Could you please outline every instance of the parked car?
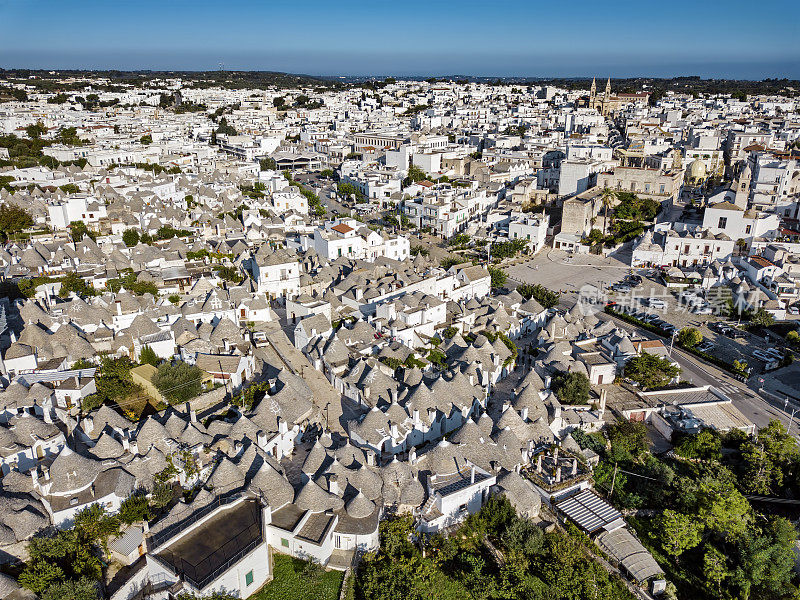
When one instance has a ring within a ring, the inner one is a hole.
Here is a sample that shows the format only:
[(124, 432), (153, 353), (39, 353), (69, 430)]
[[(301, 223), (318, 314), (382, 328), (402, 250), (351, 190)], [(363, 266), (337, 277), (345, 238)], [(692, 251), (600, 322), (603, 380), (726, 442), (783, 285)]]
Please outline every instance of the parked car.
[(713, 331), (719, 333), (723, 333), (727, 330), (731, 329), (731, 327), (725, 323), (720, 321), (716, 321), (707, 325)]
[(647, 314), (642, 320), (647, 323), (651, 323), (654, 321), (660, 320), (660, 316), (652, 314)]
[(667, 308), (667, 304), (664, 300), (656, 298), (650, 298), (647, 305), (654, 309), (662, 310)]
[(678, 329), (673, 325), (669, 323), (665, 323), (667, 324), (662, 327), (662, 329), (671, 335), (678, 331)]
[(706, 340), (699, 344), (696, 348), (698, 351), (707, 353), (714, 349), (716, 345), (710, 341)]
[(765, 353), (773, 357), (777, 360), (782, 360), (784, 356), (784, 351), (780, 350), (776, 348), (769, 348), (765, 350)]
[(695, 314), (702, 315), (708, 315), (713, 314), (713, 308), (708, 304), (695, 304), (691, 306), (690, 311)]
[(767, 363), (774, 362), (776, 359), (772, 356), (766, 352), (761, 350), (755, 350), (752, 355)]
[(746, 333), (740, 330), (733, 328), (728, 328), (723, 334), (733, 339), (739, 339), (747, 337)]
[(800, 313), (800, 307), (796, 306), (789, 306), (787, 310), (788, 314), (793, 315), (799, 315)]

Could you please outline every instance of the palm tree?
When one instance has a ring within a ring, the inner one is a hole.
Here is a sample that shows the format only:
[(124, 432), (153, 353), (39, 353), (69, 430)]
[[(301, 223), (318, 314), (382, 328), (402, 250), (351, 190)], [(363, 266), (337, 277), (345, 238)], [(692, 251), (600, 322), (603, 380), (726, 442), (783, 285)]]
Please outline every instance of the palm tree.
[(604, 219), (603, 236), (607, 235), (607, 213), (608, 209), (613, 203), (617, 196), (616, 192), (607, 187), (604, 187), (601, 193), (601, 202), (604, 209)]

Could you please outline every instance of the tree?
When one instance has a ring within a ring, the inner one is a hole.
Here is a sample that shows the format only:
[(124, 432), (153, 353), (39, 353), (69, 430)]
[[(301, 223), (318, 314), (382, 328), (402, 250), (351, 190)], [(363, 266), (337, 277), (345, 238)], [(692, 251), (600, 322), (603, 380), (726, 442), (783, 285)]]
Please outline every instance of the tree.
[(82, 400), (82, 407), (84, 411), (99, 407), (102, 403), (116, 404), (123, 400), (133, 393), (141, 389), (131, 380), (130, 370), (134, 365), (128, 357), (124, 356), (120, 358), (104, 357), (101, 361), (101, 365), (95, 375), (96, 392)]
[(146, 496), (142, 494), (134, 494), (122, 502), (117, 515), (120, 521), (128, 525), (141, 521), (147, 521), (150, 517), (149, 503)]
[(46, 560), (31, 560), (19, 577), (19, 582), (21, 586), (35, 593), (40, 594), (54, 584), (58, 583), (64, 579), (64, 572), (58, 565)]
[(768, 327), (774, 324), (775, 320), (772, 314), (768, 313), (764, 308), (759, 308), (752, 316), (750, 320), (755, 325), (763, 327)]
[(25, 127), (26, 133), (30, 139), (35, 140), (39, 140), (43, 134), (47, 132), (47, 129), (41, 121), (38, 121), (34, 124), (32, 124)]
[(10, 234), (14, 234), (33, 226), (34, 222), (29, 213), (22, 208), (13, 204), (5, 204), (0, 204), (0, 232), (2, 232), (4, 239), (8, 239)]
[(703, 573), (708, 581), (715, 584), (716, 590), (718, 597), (722, 595), (721, 588), (722, 581), (729, 575), (726, 565), (726, 556), (712, 546), (705, 553), (703, 559)]
[(86, 543), (105, 545), (110, 537), (118, 535), (120, 530), (120, 523), (118, 517), (108, 514), (104, 506), (98, 503), (94, 503), (88, 507), (78, 512), (75, 516), (73, 526), (78, 533), (80, 539)]
[(784, 484), (784, 474), (791, 471), (800, 456), (794, 440), (779, 421), (772, 420), (768, 425), (760, 430), (756, 439), (750, 439), (741, 446), (741, 454), (744, 472), (743, 486), (746, 491), (757, 494), (769, 494), (777, 492)]
[(507, 280), (507, 273), (502, 269), (498, 267), (490, 266), (489, 265), (488, 270), (491, 277), (491, 288), (495, 289), (503, 287)]
[(773, 518), (759, 531), (751, 531), (740, 539), (737, 545), (738, 553), (738, 565), (732, 574), (731, 581), (740, 589), (739, 598), (760, 598), (767, 599), (787, 597), (796, 597), (796, 588), (792, 583), (795, 560), (794, 555), (794, 545), (797, 539), (797, 532), (792, 523), (783, 518)]
[(558, 305), (560, 300), (560, 294), (549, 289), (539, 284), (519, 284), (516, 289), (526, 300), (532, 297), (544, 308), (552, 308)]
[(696, 434), (685, 434), (675, 445), (675, 452), (679, 455), (687, 458), (707, 460), (719, 460), (721, 457), (720, 451), (722, 446), (720, 435), (714, 430), (709, 428), (705, 428)]
[(239, 283), (243, 281), (244, 277), (235, 267), (227, 266), (220, 266), (216, 268), (217, 275), (222, 279), (234, 283)]
[(88, 236), (93, 239), (93, 234), (90, 233), (86, 225), (83, 221), (72, 221), (68, 226), (70, 230), (71, 236), (73, 242), (79, 242), (83, 240), (84, 236)]
[(735, 489), (735, 485), (731, 478), (717, 478), (710, 476), (704, 476), (697, 484), (697, 496), (699, 500), (697, 508), (698, 517), (710, 531), (718, 535), (739, 538), (745, 534), (753, 517), (753, 513), (749, 503), (739, 491)]
[(679, 375), (681, 371), (680, 367), (673, 365), (668, 358), (661, 358), (655, 355), (644, 352), (640, 355), (632, 358), (627, 362), (624, 368), (624, 376), (638, 383), (644, 390), (665, 386), (675, 377)]
[(641, 456), (647, 452), (647, 429), (644, 423), (623, 420), (610, 427), (608, 433), (612, 446), (612, 451), (617, 459), (634, 459)]
[(222, 117), (216, 130), (215, 130), (217, 134), (224, 134), (229, 136), (233, 136), (237, 135), (237, 130), (233, 127), (229, 125), (225, 117)]
[(72, 580), (56, 583), (50, 586), (41, 596), (42, 600), (96, 600), (100, 598), (100, 594), (97, 582), (85, 577), (76, 580)]
[(616, 192), (605, 186), (602, 191), (600, 196), (602, 205), (604, 210), (603, 233), (604, 236), (607, 235), (607, 216), (608, 208), (612, 206), (613, 203), (617, 196)]
[(417, 182), (422, 181), (427, 179), (427, 175), (419, 166), (412, 164), (409, 167), (407, 176), (403, 182), (403, 187), (407, 187), (407, 186)]
[(149, 134), (145, 134), (147, 135), (143, 135), (140, 139), (140, 143), (143, 145), (147, 145), (152, 144), (153, 140), (151, 135)]
[(693, 348), (702, 342), (703, 336), (699, 329), (688, 327), (680, 331), (677, 338), (679, 345), (688, 348)]
[(70, 293), (74, 293), (80, 296), (95, 296), (98, 292), (76, 273), (74, 272), (69, 272), (60, 280), (61, 286), (59, 292), (59, 296), (63, 298), (69, 297)]
[(275, 159), (267, 157), (259, 161), (261, 171), (273, 170), (277, 170), (277, 165)]
[(701, 542), (702, 526), (690, 516), (668, 509), (661, 514), (660, 521), (661, 541), (666, 552), (676, 560), (684, 552), (697, 546)]
[(559, 372), (553, 376), (551, 386), (561, 404), (576, 405), (583, 405), (588, 404), (589, 400), (591, 387), (589, 380), (584, 373), (572, 372), (567, 373)]
[(123, 241), (127, 247), (131, 247), (135, 246), (139, 243), (140, 239), (140, 235), (138, 231), (133, 229), (126, 229), (123, 233), (122, 237)]
[(157, 510), (161, 510), (170, 504), (174, 497), (174, 487), (165, 482), (157, 481), (154, 486), (150, 500), (150, 505)]
[(170, 404), (176, 404), (185, 402), (199, 395), (202, 389), (202, 370), (195, 366), (182, 361), (178, 361), (173, 364), (167, 362), (159, 366), (157, 373), (152, 377), (152, 382)]
[(142, 364), (149, 364), (156, 367), (160, 364), (161, 360), (153, 349), (150, 346), (146, 345), (142, 347), (139, 356), (139, 362)]

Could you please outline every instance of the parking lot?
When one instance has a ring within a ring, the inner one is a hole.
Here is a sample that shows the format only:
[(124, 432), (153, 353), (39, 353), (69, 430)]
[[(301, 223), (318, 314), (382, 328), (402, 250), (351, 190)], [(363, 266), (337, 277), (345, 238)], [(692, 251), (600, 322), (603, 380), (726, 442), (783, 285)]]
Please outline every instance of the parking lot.
[[(592, 255), (570, 255), (563, 251), (545, 249), (531, 260), (505, 267), (511, 280), (518, 283), (538, 283), (553, 290), (562, 292), (561, 306), (566, 309), (573, 307), (582, 287), (589, 286), (599, 290), (601, 300), (617, 302), (619, 306), (629, 306), (637, 311), (633, 316), (653, 315), (672, 325), (678, 331), (686, 327), (697, 328), (711, 345), (706, 347), (706, 351), (727, 362), (743, 361), (753, 368), (753, 374), (763, 372), (766, 361), (754, 355), (755, 351), (763, 352), (771, 347), (764, 339), (744, 331), (738, 333), (741, 337), (735, 339), (710, 329), (709, 325), (722, 320), (735, 328), (737, 322), (731, 322), (722, 314), (697, 314), (690, 311), (690, 304), (679, 299), (679, 290), (668, 290), (660, 279), (653, 276), (651, 269), (631, 269), (624, 261), (626, 257), (604, 257)], [(612, 290), (613, 285), (628, 278), (632, 273), (642, 277), (641, 283), (627, 291)], [(711, 298), (711, 306), (717, 313), (724, 304)], [(705, 300), (696, 299), (697, 305), (708, 304)]]

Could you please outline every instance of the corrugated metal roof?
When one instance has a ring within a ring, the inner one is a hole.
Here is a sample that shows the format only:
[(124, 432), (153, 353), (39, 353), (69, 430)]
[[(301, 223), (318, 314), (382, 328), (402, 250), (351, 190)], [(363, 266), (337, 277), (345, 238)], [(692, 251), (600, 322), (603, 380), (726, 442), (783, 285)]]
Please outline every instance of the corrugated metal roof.
[(641, 582), (664, 572), (652, 556), (627, 528), (623, 527), (615, 530), (601, 533), (596, 540), (599, 547), (617, 561), (635, 580)]
[(593, 492), (587, 489), (558, 503), (557, 508), (586, 532), (591, 533), (614, 524), (618, 521), (623, 524), (621, 513)]
[(119, 537), (110, 542), (109, 547), (114, 551), (126, 556), (130, 554), (139, 547), (143, 540), (143, 529), (139, 526), (131, 526)]

